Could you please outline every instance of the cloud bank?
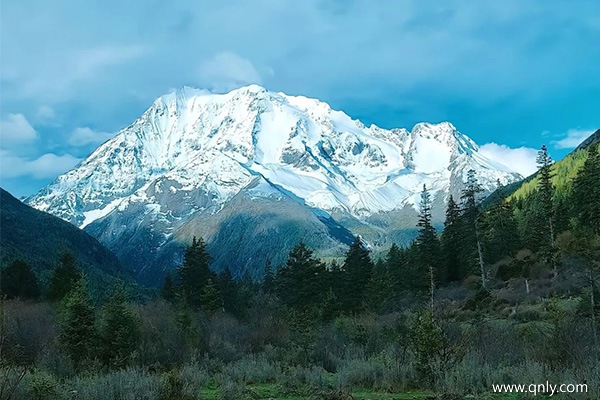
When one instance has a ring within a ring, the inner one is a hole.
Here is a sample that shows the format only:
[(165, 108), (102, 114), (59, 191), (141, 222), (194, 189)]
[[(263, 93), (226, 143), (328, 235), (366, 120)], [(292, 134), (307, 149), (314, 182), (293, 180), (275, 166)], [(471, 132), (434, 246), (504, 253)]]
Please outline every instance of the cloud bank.
[(505, 145), (501, 145), (496, 143), (488, 143), (481, 146), (479, 152), (486, 157), (501, 164), (506, 166), (516, 172), (525, 177), (529, 176), (537, 170), (536, 162), (537, 150), (532, 148), (525, 147), (515, 148), (511, 148)]

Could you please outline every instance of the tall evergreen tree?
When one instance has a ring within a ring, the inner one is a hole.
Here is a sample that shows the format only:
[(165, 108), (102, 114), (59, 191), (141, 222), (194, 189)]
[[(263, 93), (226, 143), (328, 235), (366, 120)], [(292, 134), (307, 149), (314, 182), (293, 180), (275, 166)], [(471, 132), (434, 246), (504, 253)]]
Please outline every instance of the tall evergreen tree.
[(81, 278), (63, 300), (61, 307), (61, 330), (59, 338), (60, 343), (77, 368), (82, 361), (91, 357), (95, 348), (97, 340), (95, 328), (95, 313), (86, 286), (86, 282)]
[(59, 258), (59, 266), (54, 270), (53, 274), (50, 278), (48, 293), (48, 299), (51, 301), (61, 301), (69, 292), (75, 288), (83, 276), (78, 267), (74, 254), (71, 252), (63, 252)]
[(343, 286), (343, 292), (341, 300), (344, 311), (354, 313), (363, 310), (366, 304), (367, 288), (372, 276), (374, 266), (368, 250), (364, 248), (362, 240), (357, 236), (348, 251), (342, 269), (344, 271)]
[(471, 169), (467, 173), (467, 182), (461, 196), (463, 203), (463, 207), (461, 217), (463, 224), (462, 228), (463, 230), (461, 249), (462, 251), (461, 262), (466, 268), (469, 273), (476, 273), (478, 270), (481, 277), (483, 287), (486, 288), (486, 274), (484, 269), (484, 265), (482, 248), (478, 230), (478, 220), (479, 212), (477, 206), (477, 197), (479, 193), (483, 191), (478, 182), (475, 171)]
[(444, 265), (446, 272), (446, 279), (451, 282), (462, 280), (465, 276), (461, 266), (461, 229), (460, 210), (458, 205), (450, 195), (448, 202), (444, 227), (441, 237), (441, 246), (444, 257)]
[(285, 267), (278, 269), (274, 284), (276, 293), (283, 303), (291, 307), (304, 310), (317, 306), (321, 303), (324, 292), (325, 275), (326, 271), (324, 266), (320, 261), (313, 257), (313, 252), (304, 243), (300, 242), (290, 251)]
[(391, 289), (390, 297), (393, 297), (401, 291), (404, 290), (410, 289), (411, 283), (408, 277), (408, 261), (406, 252), (394, 243), (390, 248), (385, 259), (386, 268), (390, 276), (391, 286), (390, 291)]
[(208, 265), (211, 261), (211, 257), (206, 250), (206, 245), (202, 238), (198, 240), (194, 237), (191, 245), (186, 250), (184, 254), (184, 260), (183, 264), (179, 269), (179, 274), (181, 283), (181, 287), (184, 297), (190, 306), (196, 309), (201, 308), (201, 301), (202, 291), (211, 276), (211, 272)]
[(5, 296), (9, 299), (13, 298), (30, 299), (38, 299), (40, 292), (38, 281), (28, 264), (22, 260), (15, 260), (0, 272), (0, 297)]
[(368, 282), (365, 300), (369, 309), (376, 312), (380, 310), (392, 296), (391, 297), (391, 292), (393, 284), (387, 265), (382, 259), (378, 259), (374, 264), (373, 271), (370, 281)]
[(418, 263), (414, 278), (415, 289), (426, 289), (429, 285), (429, 269), (433, 268), (436, 281), (440, 282), (445, 279), (444, 273), (441, 267), (441, 254), (440, 243), (435, 229), (432, 223), (432, 204), (430, 194), (424, 184), (421, 196), (419, 219), (417, 225), (419, 229), (416, 241), (416, 246), (418, 258)]
[(104, 307), (100, 316), (98, 327), (100, 361), (101, 360), (105, 366), (121, 368), (126, 365), (131, 358), (138, 344), (141, 337), (140, 321), (138, 315), (131, 309), (127, 306), (125, 292), (123, 287), (118, 287), (115, 293)]
[(482, 236), (485, 243), (486, 253), (486, 261), (490, 263), (494, 263), (507, 256), (514, 256), (520, 247), (520, 241), (517, 222), (514, 216), (512, 205), (509, 203), (499, 203), (493, 207), (484, 215), (482, 227)]
[(584, 163), (583, 167), (579, 172), (574, 182), (572, 200), (574, 212), (582, 227), (587, 227), (596, 234), (600, 234), (600, 144), (595, 144), (588, 149), (588, 156)]
[(218, 287), (222, 298), (224, 310), (232, 315), (241, 316), (243, 310), (239, 303), (238, 286), (231, 273), (230, 269), (227, 267), (219, 274), (218, 281)]
[(211, 276), (206, 284), (202, 289), (200, 300), (202, 309), (208, 313), (215, 313), (223, 309), (223, 300), (219, 291), (217, 283), (215, 277)]
[(541, 220), (536, 228), (538, 233), (542, 239), (542, 249), (548, 260), (552, 263), (555, 277), (557, 276), (557, 264), (555, 246), (554, 210), (553, 203), (554, 187), (552, 183), (552, 178), (554, 175), (551, 170), (553, 162), (547, 151), (546, 145), (542, 145), (538, 153), (536, 160), (538, 168), (538, 176), (537, 196), (538, 204)]
[(177, 295), (177, 287), (174, 281), (173, 276), (170, 271), (165, 277), (163, 285), (161, 289), (161, 297), (170, 302), (174, 301)]

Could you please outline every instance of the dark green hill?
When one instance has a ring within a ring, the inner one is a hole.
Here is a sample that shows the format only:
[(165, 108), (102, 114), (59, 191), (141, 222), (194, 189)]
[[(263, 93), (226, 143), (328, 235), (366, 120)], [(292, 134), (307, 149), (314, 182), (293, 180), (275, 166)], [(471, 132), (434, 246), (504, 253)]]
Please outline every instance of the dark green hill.
[(0, 263), (2, 267), (18, 258), (25, 260), (29, 264), (42, 282), (47, 281), (48, 277), (57, 264), (60, 252), (69, 251), (74, 253), (80, 267), (89, 281), (92, 291), (101, 294), (105, 285), (114, 283), (118, 280), (129, 280), (128, 276), (124, 274), (117, 257), (102, 245), (93, 237), (69, 223), (51, 215), (25, 205), (6, 191), (0, 188)]

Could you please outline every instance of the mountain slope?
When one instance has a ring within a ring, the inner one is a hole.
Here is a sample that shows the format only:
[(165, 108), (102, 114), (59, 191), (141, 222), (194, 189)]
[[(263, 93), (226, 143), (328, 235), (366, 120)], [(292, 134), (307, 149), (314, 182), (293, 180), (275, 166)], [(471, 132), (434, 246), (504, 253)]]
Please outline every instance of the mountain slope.
[[(384, 244), (388, 235), (392, 237), (411, 226), (422, 187), (425, 183), (437, 200), (439, 214), (449, 193), (458, 194), (468, 169), (475, 169), (484, 188), (489, 192), (500, 182), (505, 184), (521, 178), (507, 167), (482, 156), (474, 142), (447, 122), (439, 124), (418, 123), (410, 132), (405, 129), (385, 130), (373, 125), (369, 127), (315, 99), (270, 92), (253, 84), (220, 96), (196, 89), (184, 88), (161, 97), (137, 120), (95, 151), (83, 162), (27, 201), (30, 205), (58, 216), (90, 232), (128, 261), (139, 251), (137, 262), (126, 262), (137, 274), (155, 271), (157, 260), (167, 259), (165, 267), (178, 261), (176, 252), (164, 253), (165, 249), (180, 247), (195, 233), (202, 233), (215, 248), (235, 253), (226, 263), (239, 273), (248, 268), (259, 270), (267, 257), (276, 258), (288, 249), (263, 249), (260, 257), (247, 257), (254, 236), (270, 229), (257, 227), (247, 232), (241, 253), (217, 226), (228, 226), (223, 216), (243, 222), (244, 207), (257, 207), (266, 212), (274, 201), (283, 201), (278, 213), (269, 217), (275, 227), (287, 219), (307, 221), (311, 234), (300, 229), (288, 239), (296, 242), (302, 236), (314, 236), (321, 249), (334, 248), (341, 243), (336, 234), (362, 233), (369, 240)], [(215, 268), (224, 268), (226, 261), (217, 261)]]
[(108, 283), (126, 276), (116, 256), (107, 249), (94, 238), (85, 232), (59, 218), (35, 209), (24, 204), (0, 187), (0, 265), (4, 265), (17, 258), (25, 259), (42, 279), (45, 279), (56, 266), (60, 253), (64, 251), (72, 251), (93, 287), (97, 289)]

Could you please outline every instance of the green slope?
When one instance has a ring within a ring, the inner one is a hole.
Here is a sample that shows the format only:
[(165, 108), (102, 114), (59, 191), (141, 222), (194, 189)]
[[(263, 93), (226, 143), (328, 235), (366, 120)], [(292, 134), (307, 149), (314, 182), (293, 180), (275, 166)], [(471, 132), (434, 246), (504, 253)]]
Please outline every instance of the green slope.
[(3, 267), (15, 259), (20, 258), (29, 263), (42, 282), (46, 281), (58, 262), (59, 254), (64, 251), (72, 251), (90, 284), (93, 293), (101, 294), (105, 285), (114, 283), (118, 280), (130, 280), (124, 273), (116, 256), (103, 246), (93, 237), (69, 223), (49, 214), (39, 211), (24, 204), (0, 187), (0, 265)]

